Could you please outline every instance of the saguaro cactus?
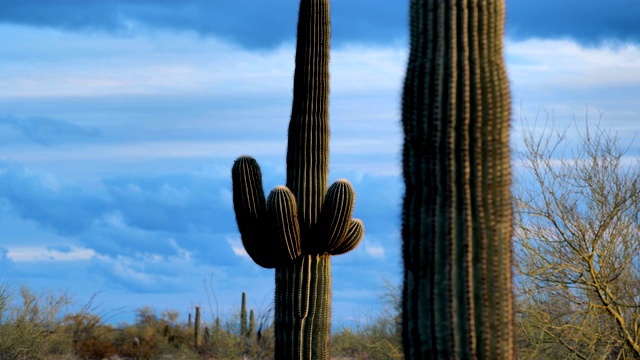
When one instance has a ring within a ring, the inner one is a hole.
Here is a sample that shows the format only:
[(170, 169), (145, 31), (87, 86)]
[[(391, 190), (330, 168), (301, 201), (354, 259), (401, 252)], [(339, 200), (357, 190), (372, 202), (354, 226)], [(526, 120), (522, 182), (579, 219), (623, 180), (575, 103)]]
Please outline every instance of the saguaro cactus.
[(292, 111), (288, 134), (286, 186), (277, 186), (265, 201), (259, 165), (252, 157), (242, 156), (235, 161), (232, 170), (234, 209), (245, 250), (258, 265), (275, 269), (275, 330), (277, 359), (329, 359), (330, 308), (331, 290), (330, 256), (345, 253), (356, 247), (363, 235), (363, 225), (358, 219), (351, 219), (355, 195), (349, 181), (339, 180), (328, 188), (329, 138), (329, 120), (328, 116), (330, 17), (329, 0), (301, 0), (299, 11)]
[(249, 315), (249, 324), (246, 337), (247, 336), (248, 338), (252, 338), (255, 336), (256, 332), (256, 321), (255, 314), (253, 309), (251, 309)]
[(404, 88), (402, 117), (404, 130), (403, 171), (406, 188), (403, 209), (403, 256), (404, 260), (403, 337), (406, 359), (513, 359), (513, 297), (511, 287), (511, 247), (512, 219), (510, 197), (510, 176), (509, 137), (510, 97), (502, 50), (505, 0), (412, 0), (410, 4), (410, 52)]
[(197, 351), (200, 345), (200, 324), (201, 316), (200, 307), (196, 305), (195, 309), (195, 313), (194, 334), (194, 347)]
[(246, 293), (242, 292), (241, 304), (240, 319), (240, 333), (243, 337), (247, 335), (247, 320), (248, 322), (247, 314)]

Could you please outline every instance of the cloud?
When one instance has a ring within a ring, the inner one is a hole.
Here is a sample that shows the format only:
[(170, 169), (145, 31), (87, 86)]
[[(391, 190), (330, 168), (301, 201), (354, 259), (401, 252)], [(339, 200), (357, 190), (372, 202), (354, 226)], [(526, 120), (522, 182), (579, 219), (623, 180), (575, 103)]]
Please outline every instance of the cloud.
[(622, 45), (602, 44), (596, 48), (584, 46), (574, 41), (566, 40), (547, 40), (533, 39), (524, 41), (507, 41), (505, 45), (507, 65), (512, 92), (514, 140), (519, 141), (518, 130), (525, 116), (531, 121), (539, 116), (538, 121), (544, 121), (546, 116), (561, 127), (568, 126), (569, 122), (575, 119), (593, 122), (601, 116), (608, 125), (620, 131), (620, 136), (630, 142), (637, 130), (638, 118), (640, 107), (634, 95), (640, 92), (640, 44), (626, 44)]
[(100, 273), (111, 282), (121, 286), (130, 291), (138, 293), (171, 292), (177, 292), (185, 289), (188, 284), (185, 284), (183, 276), (176, 276), (176, 274), (184, 273), (189, 267), (189, 260), (184, 258), (176, 257), (166, 257), (153, 254), (137, 254), (130, 256), (120, 255), (113, 257), (100, 256), (93, 260), (92, 267), (96, 268), (98, 273)]
[(20, 217), (34, 221), (43, 226), (51, 228), (60, 234), (69, 235), (81, 233), (90, 227), (96, 213), (99, 214), (106, 209), (107, 205), (105, 199), (88, 189), (76, 184), (62, 180), (52, 174), (40, 174), (17, 165), (0, 163), (0, 200), (7, 201)]
[[(70, 0), (62, 3), (40, 0), (26, 2), (19, 0), (5, 0), (0, 15), (0, 22), (63, 29), (68, 31), (101, 32), (118, 37), (124, 37), (159, 29), (193, 33), (206, 37), (214, 37), (238, 44), (245, 48), (258, 49), (273, 49), (285, 43), (294, 43), (297, 18), (298, 1), (267, 2), (259, 0), (226, 1), (222, 0), (207, 1), (203, 0), (165, 1), (140, 0), (135, 2), (119, 0), (105, 2)], [(640, 30), (635, 24), (640, 15), (640, 8), (634, 0), (589, 1), (573, 0), (554, 1), (550, 0), (532, 1), (507, 0), (507, 36), (516, 39), (543, 38), (572, 38), (583, 44), (593, 44), (611, 40), (640, 42)], [(374, 44), (386, 44), (408, 41), (408, 1), (395, 2), (384, 0), (342, 0), (332, 2), (332, 35), (334, 43), (339, 46), (349, 43)]]
[(214, 258), (221, 263), (230, 263), (226, 258), (233, 253), (223, 238), (237, 231), (231, 203), (229, 176), (209, 175), (201, 173), (115, 176), (98, 182), (74, 182), (51, 174), (34, 171), (18, 165), (5, 163), (0, 165), (0, 202), (6, 217), (15, 216), (39, 225), (42, 229), (65, 236), (75, 242), (75, 247), (51, 248), (33, 241), (28, 245), (19, 245), (18, 240), (2, 239), (11, 242), (9, 257), (16, 261), (29, 261), (33, 259), (69, 260), (94, 255), (85, 251), (93, 251), (97, 255), (115, 256), (119, 254), (132, 254), (138, 252), (163, 256), (181, 257), (204, 262)]
[[(298, 3), (294, 1), (265, 2), (260, 0), (222, 1), (187, 0), (178, 2), (145, 0), (133, 2), (121, 0), (105, 2), (88, 2), (80, 0), (72, 0), (57, 4), (44, 0), (38, 0), (27, 3), (17, 0), (3, 1), (3, 10), (0, 14), (0, 22), (57, 28), (72, 31), (94, 32), (99, 31), (121, 36), (128, 36), (147, 29), (163, 29), (194, 32), (203, 36), (213, 36), (234, 42), (248, 48), (274, 48), (285, 42), (294, 42)], [(382, 1), (345, 0), (332, 3), (334, 42), (352, 41), (373, 43), (396, 41), (399, 36), (403, 36), (407, 5)]]
[[(4, 80), (0, 87), (0, 97), (61, 97), (78, 96), (84, 99), (93, 96), (133, 95), (137, 96), (156, 95), (158, 100), (174, 103), (177, 96), (182, 101), (196, 102), (204, 96), (214, 97), (214, 101), (227, 100), (236, 104), (240, 101), (232, 96), (242, 95), (245, 102), (256, 95), (269, 98), (271, 104), (275, 94), (289, 100), (292, 88), (295, 51), (294, 44), (286, 43), (267, 51), (252, 51), (216, 38), (202, 38), (186, 33), (158, 32), (154, 34), (137, 34), (124, 38), (115, 38), (99, 33), (65, 33), (58, 30), (35, 28), (24, 28), (0, 23), (0, 35), (7, 38), (8, 45), (0, 50), (0, 75)], [(332, 50), (332, 92), (337, 93), (355, 92), (369, 95), (380, 90), (387, 91), (400, 88), (407, 52), (404, 44), (381, 45), (350, 45)], [(163, 108), (168, 105), (156, 101), (156, 106)], [(45, 43), (47, 46), (29, 46), (35, 43)], [(125, 106), (131, 102), (131, 98), (123, 100)]]
[[(15, 269), (15, 264), (13, 260), (9, 256), (9, 249), (5, 247), (0, 247), (0, 269), (2, 269), (2, 275), (5, 276), (12, 274)], [(6, 279), (0, 278), (0, 287), (2, 286), (2, 282)]]
[(637, 70), (640, 66), (640, 44), (602, 44), (596, 48), (583, 46), (571, 40), (551, 40), (533, 39), (524, 41), (507, 41), (506, 46), (507, 63), (511, 74), (511, 81), (517, 83), (521, 87), (542, 86), (555, 89), (562, 88), (578, 90), (613, 87), (627, 87), (637, 85), (640, 81), (640, 74)]
[(0, 115), (0, 129), (3, 127), (9, 128), (22, 137), (42, 145), (48, 145), (78, 141), (83, 141), (91, 140), (102, 134), (98, 128), (81, 126), (67, 121), (46, 117), (38, 116), (22, 117), (11, 115)]
[[(184, 291), (187, 285), (182, 279), (199, 266), (210, 263), (218, 267), (234, 268), (249, 262), (237, 233), (229, 192), (229, 180), (225, 174), (198, 173), (133, 175), (127, 174), (102, 179), (97, 183), (74, 182), (14, 165), (4, 164), (0, 177), (0, 184), (15, 183), (29, 184), (29, 190), (19, 200), (12, 186), (1, 186), (0, 199), (10, 205), (5, 209), (57, 233), (66, 234), (66, 245), (54, 246), (42, 244), (20, 245), (14, 242), (8, 247), (7, 260), (23, 264), (49, 262), (58, 264), (83, 262), (106, 283), (116, 284), (126, 291), (152, 293), (167, 291)], [(392, 268), (395, 263), (392, 258), (398, 257), (397, 241), (389, 241), (386, 234), (370, 235), (382, 229), (387, 232), (393, 232), (398, 220), (395, 196), (399, 189), (397, 176), (380, 176), (348, 174), (358, 193), (379, 192), (379, 196), (370, 197), (364, 196), (357, 203), (357, 216), (363, 219), (368, 232), (366, 242), (338, 264), (335, 271), (352, 269), (376, 261), (382, 261)], [(267, 164), (263, 168), (267, 188), (283, 176), (279, 169)], [(73, 207), (84, 209), (82, 204), (101, 203), (99, 207), (86, 206), (85, 212), (75, 211)], [(63, 214), (57, 217), (34, 209), (50, 208), (52, 212)], [(70, 219), (85, 226), (69, 228)], [(250, 265), (246, 271), (253, 272), (257, 266)], [(39, 268), (35, 270), (39, 275), (43, 270)], [(385, 272), (384, 268), (375, 270)]]
[(229, 193), (231, 179), (215, 179), (207, 176), (192, 173), (146, 176), (121, 176), (103, 181), (111, 200), (116, 205), (125, 223), (138, 229), (150, 231), (163, 231), (180, 233), (194, 231), (208, 231), (214, 229), (221, 222), (232, 223), (233, 219)]
[(245, 258), (250, 259), (250, 258), (242, 243), (242, 241), (239, 237), (235, 236), (236, 237), (228, 237), (226, 238), (227, 242), (231, 248), (235, 256), (241, 257)]
[(52, 247), (36, 246), (12, 246), (8, 249), (7, 258), (8, 258), (15, 262), (31, 262), (54, 261), (70, 262), (71, 261), (84, 261), (92, 259), (96, 254), (94, 250), (75, 246)]
[(384, 259), (385, 257), (385, 251), (384, 247), (380, 244), (369, 241), (364, 241), (363, 244), (368, 255), (375, 259)]
[(629, 42), (640, 43), (640, 29), (637, 25), (637, 20), (640, 16), (640, 8), (636, 0), (583, 1), (579, 0), (565, 0), (561, 1), (545, 0), (532, 1), (511, 0), (507, 2), (507, 18), (506, 29), (508, 37), (519, 40), (534, 38), (559, 39), (571, 38), (583, 45), (593, 46), (608, 41)]
[(39, 173), (15, 164), (0, 164), (0, 198), (8, 202), (22, 218), (33, 220), (62, 234), (78, 234), (97, 224), (116, 229), (147, 231), (161, 231), (179, 233), (198, 231), (209, 231), (224, 223), (233, 223), (230, 190), (230, 178), (213, 177), (198, 173), (182, 174), (114, 176), (103, 180), (98, 186), (71, 182), (51, 174)]

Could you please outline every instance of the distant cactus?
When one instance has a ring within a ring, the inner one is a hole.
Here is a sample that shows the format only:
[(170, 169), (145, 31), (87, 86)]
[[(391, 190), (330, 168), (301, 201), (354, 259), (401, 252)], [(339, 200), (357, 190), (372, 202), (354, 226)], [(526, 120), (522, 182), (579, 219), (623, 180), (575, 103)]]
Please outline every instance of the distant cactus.
[(200, 326), (201, 316), (200, 307), (196, 305), (195, 309), (195, 313), (194, 332), (194, 348), (197, 349), (200, 347)]
[(510, 197), (510, 165), (509, 144), (510, 97), (502, 50), (505, 5), (503, 0), (412, 0), (410, 5), (411, 43), (408, 66), (404, 85), (402, 118), (404, 129), (403, 170), (406, 187), (403, 210), (403, 253), (404, 261), (403, 338), (406, 359), (514, 359), (513, 296), (511, 286), (511, 249), (512, 219)]
[(250, 338), (255, 333), (256, 327), (256, 322), (255, 315), (253, 309), (250, 310), (248, 320), (247, 317), (247, 310), (246, 293), (242, 292), (241, 308), (240, 315), (240, 334), (246, 338)]
[(242, 292), (241, 308), (240, 317), (240, 332), (241, 336), (246, 336), (247, 334), (247, 312), (246, 297), (246, 293)]
[(255, 316), (254, 311), (253, 309), (250, 310), (249, 323), (248, 334), (246, 335), (250, 338), (252, 338), (255, 336), (256, 332), (256, 320)]
[(246, 251), (259, 266), (276, 269), (275, 315), (276, 359), (329, 359), (330, 310), (331, 290), (330, 256), (345, 253), (355, 248), (362, 238), (364, 230), (361, 222), (351, 218), (355, 196), (349, 181), (339, 180), (328, 189), (329, 137), (329, 121), (328, 116), (330, 17), (328, 0), (301, 0), (299, 12), (294, 80), (293, 104), (288, 136), (286, 186), (277, 186), (265, 201), (259, 165), (252, 157), (242, 156), (235, 161), (232, 171), (234, 208), (238, 225)]

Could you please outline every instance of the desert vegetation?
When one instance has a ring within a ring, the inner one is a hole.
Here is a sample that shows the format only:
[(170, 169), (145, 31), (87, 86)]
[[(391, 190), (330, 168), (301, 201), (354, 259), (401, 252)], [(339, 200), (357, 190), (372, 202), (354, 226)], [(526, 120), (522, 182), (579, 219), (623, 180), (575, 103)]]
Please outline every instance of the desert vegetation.
[(519, 326), (518, 343), (522, 359), (640, 359), (640, 226), (640, 169), (637, 157), (626, 153), (628, 144), (622, 144), (616, 133), (598, 123), (575, 124), (569, 129), (559, 129), (548, 122), (523, 133), (524, 150), (513, 157), (521, 168), (513, 190), (515, 202), (515, 274), (516, 308)]
[[(26, 287), (19, 287), (3, 284), (0, 288), (0, 360), (61, 359), (74, 360), (87, 359), (274, 359), (274, 346), (273, 309), (247, 309), (245, 300), (236, 312), (209, 320), (202, 320), (199, 328), (185, 315), (173, 310), (159, 312), (149, 306), (137, 309), (134, 323), (111, 324), (107, 322), (110, 314), (102, 312), (93, 298), (78, 311), (70, 312), (68, 307), (75, 301), (65, 294), (47, 293), (36, 293)], [(401, 358), (399, 328), (398, 289), (389, 286), (383, 297), (384, 309), (380, 316), (358, 318), (357, 325), (336, 327), (332, 334), (332, 351), (334, 359), (380, 359)]]

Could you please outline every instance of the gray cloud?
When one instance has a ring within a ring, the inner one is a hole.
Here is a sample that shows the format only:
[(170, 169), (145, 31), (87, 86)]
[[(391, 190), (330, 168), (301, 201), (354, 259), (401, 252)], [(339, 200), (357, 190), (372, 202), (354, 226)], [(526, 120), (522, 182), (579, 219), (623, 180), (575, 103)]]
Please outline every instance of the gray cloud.
[[(205, 36), (214, 35), (251, 48), (272, 48), (283, 42), (294, 40), (298, 4), (294, 1), (265, 1), (255, 0), (233, 1), (220, 0), (208, 1), (197, 0), (175, 1), (157, 1), (145, 0), (131, 1), (117, 0), (106, 2), (71, 0), (62, 3), (43, 0), (25, 2), (17, 0), (4, 0), (0, 14), (1, 22), (51, 27), (74, 31), (106, 31), (121, 35), (125, 35), (134, 31), (138, 26), (187, 31), (192, 31)], [(391, 41), (403, 35), (404, 22), (396, 20), (406, 18), (406, 7), (386, 1), (342, 0), (333, 3), (334, 41), (355, 40), (367, 42)]]
[(24, 138), (43, 145), (49, 145), (87, 140), (93, 139), (101, 135), (101, 131), (98, 128), (81, 126), (67, 121), (46, 117), (36, 116), (22, 117), (11, 115), (0, 115), (0, 127), (6, 127), (19, 134)]
[[(143, 0), (131, 1), (117, 0), (105, 2), (76, 0), (57, 2), (38, 0), (26, 2), (19, 0), (3, 0), (0, 12), (0, 22), (59, 28), (74, 31), (104, 31), (126, 36), (141, 27), (158, 28), (182, 31), (192, 31), (204, 36), (216, 36), (250, 48), (273, 48), (284, 42), (294, 41), (298, 5), (297, 1), (225, 0), (209, 0), (161, 1)], [(514, 38), (528, 38), (533, 37), (550, 38), (569, 37), (587, 45), (610, 39), (636, 42), (640, 41), (640, 29), (636, 25), (640, 10), (636, 0), (587, 1), (575, 0), (507, 0), (507, 34)], [(348, 42), (371, 43), (386, 43), (406, 40), (408, 32), (408, 1), (368, 0), (341, 0), (332, 2), (333, 43), (338, 44)]]
[[(4, 198), (23, 218), (30, 219), (51, 228), (62, 234), (80, 234), (98, 221), (108, 222), (112, 227), (116, 225), (143, 231), (162, 231), (170, 233), (182, 233), (196, 231), (211, 231), (222, 223), (234, 223), (229, 192), (230, 180), (222, 181), (204, 175), (192, 174), (145, 176), (125, 175), (104, 180), (101, 189), (76, 184), (45, 174), (34, 172), (17, 165), (7, 164), (0, 164), (0, 199)], [(104, 220), (115, 217), (114, 213), (118, 219)]]
[(524, 39), (533, 37), (542, 38), (572, 38), (583, 44), (596, 45), (603, 41), (612, 40), (624, 42), (640, 42), (640, 27), (636, 24), (640, 16), (640, 7), (636, 0), (615, 0), (599, 1), (565, 0), (560, 1), (548, 0), (509, 0), (507, 4), (507, 34), (515, 39)]
[(61, 183), (57, 178), (32, 172), (20, 166), (0, 163), (0, 198), (8, 202), (22, 218), (32, 220), (46, 227), (55, 229), (59, 234), (68, 235), (77, 234), (89, 228), (96, 213), (100, 213), (106, 209), (107, 203), (100, 197), (75, 184)]
[(173, 232), (210, 231), (215, 228), (217, 223), (234, 223), (230, 198), (225, 198), (225, 190), (230, 188), (230, 179), (225, 183), (214, 181), (210, 177), (191, 174), (181, 174), (179, 175), (133, 176), (123, 176), (105, 181), (111, 199), (123, 216), (123, 220), (130, 226), (140, 229)]

